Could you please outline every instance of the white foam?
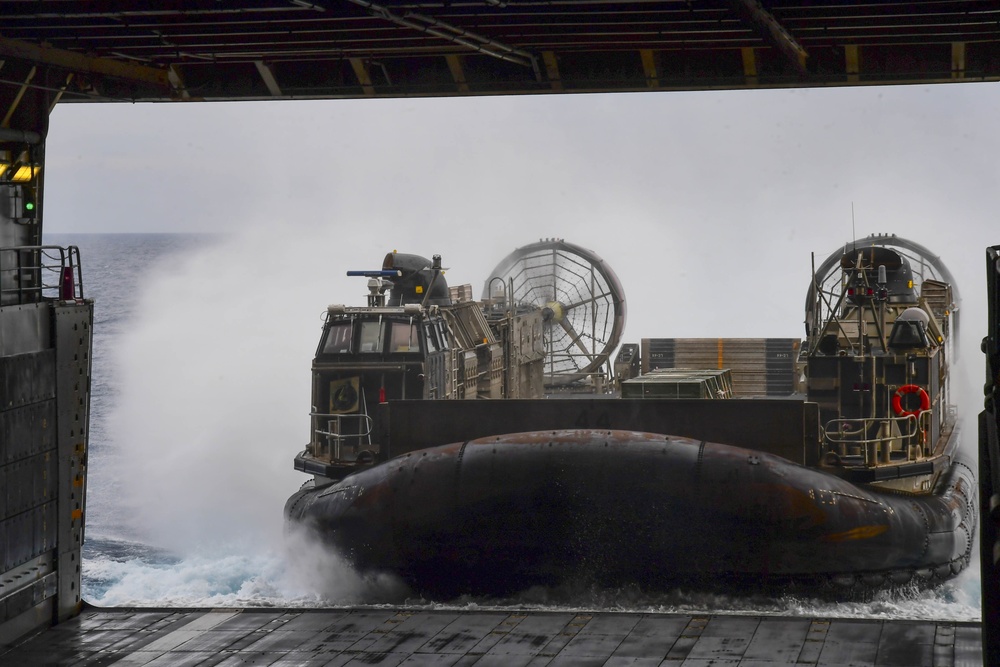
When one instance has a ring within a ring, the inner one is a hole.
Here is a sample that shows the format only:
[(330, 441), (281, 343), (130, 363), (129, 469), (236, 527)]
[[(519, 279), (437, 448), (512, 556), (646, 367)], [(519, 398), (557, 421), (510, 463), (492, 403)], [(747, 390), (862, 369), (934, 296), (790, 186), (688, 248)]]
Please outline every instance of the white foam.
[(141, 551), (141, 545), (129, 545), (127, 557), (118, 559), (104, 555), (86, 559), (83, 566), (85, 600), (97, 606), (242, 607), (323, 607), (368, 604), (401, 604), (410, 592), (397, 578), (389, 575), (360, 575), (335, 553), (292, 532), (282, 547), (274, 551), (201, 555), (191, 555), (176, 559), (159, 551), (136, 555), (134, 546)]

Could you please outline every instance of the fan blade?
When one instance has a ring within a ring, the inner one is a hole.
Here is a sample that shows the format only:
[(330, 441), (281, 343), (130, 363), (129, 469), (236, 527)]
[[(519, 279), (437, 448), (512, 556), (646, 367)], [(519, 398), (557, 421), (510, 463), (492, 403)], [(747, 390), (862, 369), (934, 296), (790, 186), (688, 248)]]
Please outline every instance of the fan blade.
[(569, 320), (564, 318), (559, 322), (562, 327), (571, 338), (570, 342), (580, 348), (584, 355), (592, 362), (596, 360), (595, 356), (585, 347), (581, 341), (581, 335), (576, 332)]

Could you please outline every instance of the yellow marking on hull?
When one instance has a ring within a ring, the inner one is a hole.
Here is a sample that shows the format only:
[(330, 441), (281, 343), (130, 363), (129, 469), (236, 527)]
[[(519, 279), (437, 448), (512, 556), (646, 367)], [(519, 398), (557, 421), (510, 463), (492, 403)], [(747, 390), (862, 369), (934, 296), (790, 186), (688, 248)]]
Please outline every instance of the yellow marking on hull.
[(853, 540), (868, 539), (875, 537), (887, 531), (888, 525), (871, 525), (869, 526), (860, 526), (844, 532), (824, 536), (822, 540), (826, 542), (841, 542)]

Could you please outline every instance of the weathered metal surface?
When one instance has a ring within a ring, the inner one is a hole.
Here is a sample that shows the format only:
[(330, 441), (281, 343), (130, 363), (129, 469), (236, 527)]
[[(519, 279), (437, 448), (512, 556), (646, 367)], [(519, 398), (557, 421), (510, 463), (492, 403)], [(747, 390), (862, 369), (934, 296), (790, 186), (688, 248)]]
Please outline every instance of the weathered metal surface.
[(638, 377), (621, 381), (621, 397), (626, 398), (664, 398), (729, 399), (734, 397), (731, 373), (729, 369), (704, 370), (658, 369)]
[(208, 665), (336, 666), (348, 665), (534, 666), (739, 667), (777, 667), (808, 664), (817, 667), (956, 667), (982, 664), (979, 625), (968, 623), (640, 613), (500, 610), (478, 611), (361, 608), (312, 610), (284, 609), (206, 610), (137, 609), (105, 610), (87, 609), (78, 617), (42, 633), (0, 655), (3, 665)]
[[(54, 351), (49, 348), (35, 353), (20, 354), (8, 356), (0, 355), (0, 410), (7, 410), (55, 398)], [(4, 434), (0, 430), (0, 438)]]
[[(55, 508), (57, 459), (56, 444), (55, 356), (51, 349), (0, 357), (0, 573), (0, 640), (4, 641), (51, 620), (51, 605), (45, 601), (53, 597), (55, 581), (51, 554), (56, 542)], [(48, 323), (47, 309), (34, 306), (14, 307), (13, 319), (38, 323)], [(40, 339), (32, 343), (23, 339), (11, 348), (20, 350), (29, 349), (47, 342), (47, 327)], [(0, 328), (11, 319), (0, 317)], [(13, 312), (10, 306), (0, 312)]]
[(80, 553), (84, 538), (84, 521), (90, 389), (91, 351), (91, 327), (93, 320), (93, 302), (59, 303), (53, 305), (54, 342), (56, 353), (57, 399), (58, 487), (56, 524), (58, 528), (57, 557), (58, 587), (57, 610), (59, 621), (78, 613), (81, 604), (80, 589), (81, 571)]
[(979, 415), (979, 461), (980, 501), (982, 512), (980, 543), (982, 600), (985, 656), (989, 667), (1000, 667), (1000, 439), (998, 435), (1000, 431), (1000, 246), (994, 246), (986, 251), (987, 319), (987, 333), (981, 346), (986, 358), (985, 410)]
[[(65, 619), (79, 609), (80, 553), (83, 537), (84, 472), (89, 401), (92, 303), (46, 301), (34, 305), (0, 307), (0, 330), (8, 334), (0, 354), (0, 566), (0, 640), (7, 642), (26, 632), (52, 623), (56, 614)], [(3, 329), (11, 321), (29, 325)]]
[(727, 368), (731, 370), (734, 393), (737, 397), (756, 396), (789, 396), (797, 390), (798, 382), (795, 362), (799, 354), (800, 340), (788, 338), (747, 338), (743, 339), (725, 338), (642, 338), (642, 368), (644, 374), (656, 369), (720, 369)]
[[(51, 548), (43, 553), (15, 567), (5, 570), (0, 585), (0, 646), (7, 644), (25, 633), (51, 623), (57, 582)], [(54, 527), (54, 517), (49, 516), (48, 521)], [(31, 540), (23, 540), (23, 544), (31, 546)]]
[(446, 401), (394, 401), (379, 407), (378, 423), (387, 425), (387, 432), (380, 434), (380, 442), (388, 442), (391, 456), (448, 443), (507, 433), (575, 428), (594, 428), (644, 431), (712, 441), (776, 454), (796, 463), (818, 464), (818, 415), (815, 405), (795, 400), (750, 399), (734, 401), (683, 399), (640, 399), (582, 398), (571, 400), (517, 400), (468, 402)]
[(612, 586), (635, 581), (653, 589), (690, 583), (724, 589), (785, 586), (788, 582), (849, 588), (948, 578), (967, 566), (972, 548), (974, 474), (967, 465), (956, 464), (936, 495), (919, 498), (875, 493), (821, 471), (805, 468), (773, 455), (729, 446), (655, 434), (618, 431), (572, 430), (535, 432), (491, 437), (413, 452), (323, 488), (302, 491), (288, 500), (287, 517), (317, 531), (361, 570), (398, 572), (414, 589), (440, 600), (464, 594), (506, 594), (533, 586), (584, 580)]
[(13, 464), (17, 461), (51, 451), (55, 448), (55, 401), (51, 399), (0, 412), (0, 460), (4, 465)]
[(0, 357), (40, 352), (51, 347), (50, 338), (50, 312), (47, 304), (25, 304), (0, 308)]

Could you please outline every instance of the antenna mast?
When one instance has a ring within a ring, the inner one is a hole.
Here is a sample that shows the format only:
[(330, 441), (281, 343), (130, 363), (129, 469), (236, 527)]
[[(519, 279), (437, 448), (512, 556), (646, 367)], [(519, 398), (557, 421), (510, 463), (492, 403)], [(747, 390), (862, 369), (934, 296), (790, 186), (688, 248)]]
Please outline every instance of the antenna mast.
[(854, 202), (852, 201), (851, 205), (852, 213), (852, 248), (855, 243), (857, 238), (855, 226)]

